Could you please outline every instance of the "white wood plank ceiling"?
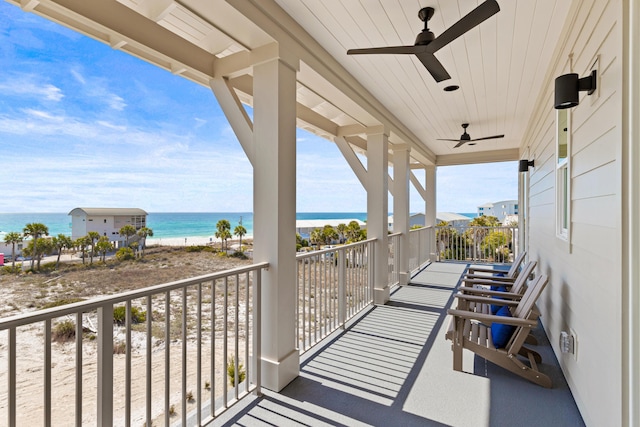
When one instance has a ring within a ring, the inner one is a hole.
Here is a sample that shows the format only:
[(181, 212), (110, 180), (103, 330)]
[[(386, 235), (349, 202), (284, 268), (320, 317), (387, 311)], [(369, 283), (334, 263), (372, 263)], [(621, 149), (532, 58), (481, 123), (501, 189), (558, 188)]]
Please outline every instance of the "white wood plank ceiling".
[[(428, 26), (437, 36), (482, 2), (475, 0), (275, 0), (290, 15), (377, 98), (421, 139), (437, 155), (517, 148), (525, 131), (538, 95), (542, 91), (548, 67), (572, 2), (564, 0), (499, 0), (500, 12), (439, 51), (435, 54), (453, 78), (437, 84), (415, 55), (369, 55), (347, 56), (346, 51), (351, 48), (403, 45), (412, 45), (423, 24), (418, 18), (418, 10), (430, 5), (436, 11)], [(439, 138), (458, 138), (462, 133), (461, 123), (470, 123), (468, 131), (474, 138), (505, 133), (505, 138), (478, 142), (476, 146), (464, 146), (453, 150), (455, 143), (435, 140)], [(459, 85), (460, 90), (446, 93), (442, 88), (452, 84)]]

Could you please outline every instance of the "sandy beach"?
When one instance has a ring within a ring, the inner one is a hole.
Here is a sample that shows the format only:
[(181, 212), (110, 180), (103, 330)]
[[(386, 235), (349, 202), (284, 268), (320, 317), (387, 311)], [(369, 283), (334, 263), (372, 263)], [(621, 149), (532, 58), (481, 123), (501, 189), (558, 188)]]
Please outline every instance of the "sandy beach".
[[(192, 246), (211, 245), (215, 244), (220, 245), (221, 241), (213, 236), (208, 237), (196, 236), (186, 236), (188, 237), (166, 238), (159, 238), (149, 237), (146, 242), (147, 246)], [(237, 244), (239, 241), (236, 237), (232, 240), (228, 240), (229, 247), (231, 248), (233, 244)], [(243, 242), (252, 240), (253, 236), (249, 235), (245, 235), (242, 240)]]

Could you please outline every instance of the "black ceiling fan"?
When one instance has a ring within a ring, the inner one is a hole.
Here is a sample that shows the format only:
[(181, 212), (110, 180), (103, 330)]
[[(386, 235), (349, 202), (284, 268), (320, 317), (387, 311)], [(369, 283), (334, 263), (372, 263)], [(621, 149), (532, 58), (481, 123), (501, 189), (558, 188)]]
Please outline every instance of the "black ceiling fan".
[(452, 148), (457, 148), (465, 144), (472, 143), (469, 145), (475, 145), (474, 141), (479, 141), (491, 139), (503, 138), (505, 135), (497, 135), (479, 138), (471, 139), (471, 136), (467, 132), (468, 123), (463, 123), (462, 126), (464, 130), (463, 134), (461, 135), (459, 139), (437, 139), (442, 141), (446, 141), (459, 142)]
[(413, 46), (395, 46), (371, 48), (351, 49), (347, 51), (347, 55), (364, 54), (415, 54), (437, 82), (452, 78), (434, 54), (437, 51), (495, 14), (500, 10), (498, 3), (494, 0), (487, 0), (458, 21), (437, 37), (428, 29), (428, 22), (434, 14), (434, 7), (425, 7), (420, 10), (418, 16), (424, 23), (424, 29), (419, 33)]

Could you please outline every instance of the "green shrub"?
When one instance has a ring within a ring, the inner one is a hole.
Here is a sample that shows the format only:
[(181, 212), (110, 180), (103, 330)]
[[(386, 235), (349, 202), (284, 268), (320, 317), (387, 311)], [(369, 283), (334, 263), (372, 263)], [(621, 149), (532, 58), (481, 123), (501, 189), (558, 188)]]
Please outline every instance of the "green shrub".
[(213, 247), (204, 245), (195, 245), (193, 246), (189, 246), (185, 247), (185, 251), (188, 252), (216, 252), (216, 251)]
[(117, 260), (122, 261), (131, 260), (135, 259), (134, 251), (131, 248), (127, 247), (122, 247), (116, 252), (116, 256)]
[(237, 251), (230, 255), (230, 257), (241, 259), (244, 260), (248, 259), (248, 258), (243, 252)]
[(64, 320), (54, 325), (52, 332), (52, 340), (55, 341), (66, 342), (75, 339), (76, 333), (76, 327), (74, 322), (70, 320)]
[(40, 270), (42, 272), (52, 271), (56, 270), (56, 262), (49, 262), (41, 265)]
[[(227, 368), (227, 372), (229, 380), (231, 386), (235, 386), (235, 357), (232, 355), (228, 363)], [(245, 380), (246, 374), (242, 363), (238, 363), (238, 376), (239, 384)]]
[[(124, 326), (126, 322), (126, 306), (118, 306), (114, 307), (113, 314), (114, 321), (117, 325)], [(145, 322), (146, 318), (146, 311), (141, 310), (134, 306), (135, 307), (131, 307), (131, 320), (133, 324)]]
[(3, 266), (0, 270), (1, 273), (6, 274), (19, 274), (21, 271), (21, 264), (17, 264), (15, 265), (17, 266), (13, 267), (11, 265), (7, 265)]

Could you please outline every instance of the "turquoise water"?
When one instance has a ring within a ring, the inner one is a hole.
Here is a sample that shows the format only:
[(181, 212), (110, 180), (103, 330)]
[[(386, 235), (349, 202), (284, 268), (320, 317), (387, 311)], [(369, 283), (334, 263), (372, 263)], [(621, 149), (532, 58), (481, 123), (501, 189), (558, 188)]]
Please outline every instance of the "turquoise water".
[[(223, 218), (230, 222), (232, 231), (242, 220), (242, 224), (246, 229), (248, 234), (253, 235), (253, 214), (249, 212), (238, 212), (236, 213), (149, 213), (147, 220), (147, 226), (153, 230), (155, 238), (200, 237), (207, 237), (215, 235), (217, 222)], [(54, 236), (60, 234), (71, 235), (71, 217), (64, 213), (30, 213), (4, 214), (0, 213), (0, 232), (22, 232), (26, 223), (42, 223), (48, 227), (50, 235)], [(297, 213), (297, 220), (314, 219), (353, 219), (366, 220), (366, 213), (350, 213), (331, 212), (327, 213)]]

